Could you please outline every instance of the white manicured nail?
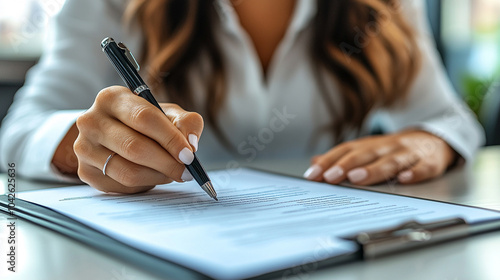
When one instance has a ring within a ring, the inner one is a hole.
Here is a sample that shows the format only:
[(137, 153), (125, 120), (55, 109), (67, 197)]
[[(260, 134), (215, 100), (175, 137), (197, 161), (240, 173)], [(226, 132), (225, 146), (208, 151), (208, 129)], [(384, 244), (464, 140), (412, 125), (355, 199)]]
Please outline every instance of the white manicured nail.
[(398, 180), (401, 182), (407, 182), (412, 180), (413, 178), (413, 172), (410, 170), (409, 170), (401, 172), (398, 176)]
[(347, 176), (351, 182), (358, 182), (362, 181), (367, 178), (368, 174), (367, 170), (364, 168), (358, 168), (351, 170), (347, 175)]
[(193, 180), (193, 176), (191, 174), (186, 167), (181, 177), (182, 180), (186, 182), (187, 181), (191, 181)]
[(339, 166), (334, 166), (326, 171), (323, 175), (323, 176), (327, 182), (331, 182), (335, 181), (342, 176), (343, 176), (344, 172), (344, 170)]
[(179, 158), (184, 164), (188, 165), (192, 163), (194, 159), (194, 154), (188, 148), (183, 148), (179, 154)]
[(306, 170), (303, 176), (305, 178), (310, 180), (314, 179), (319, 176), (322, 170), (322, 168), (318, 165), (312, 165)]
[(198, 148), (198, 137), (194, 134), (190, 134), (188, 135), (189, 143), (194, 147), (194, 151), (196, 152)]

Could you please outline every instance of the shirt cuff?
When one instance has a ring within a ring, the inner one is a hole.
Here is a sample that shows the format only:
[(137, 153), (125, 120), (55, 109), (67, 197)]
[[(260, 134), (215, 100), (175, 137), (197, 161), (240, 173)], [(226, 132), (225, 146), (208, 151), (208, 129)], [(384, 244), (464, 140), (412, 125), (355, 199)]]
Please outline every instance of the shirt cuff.
[(45, 180), (73, 183), (81, 182), (76, 176), (62, 175), (52, 164), (52, 159), (57, 148), (60, 143), (69, 130), (76, 121), (76, 119), (86, 110), (65, 110), (52, 113), (48, 117), (30, 138), (27, 143), (22, 159), (21, 165), (19, 169), (20, 174), (27, 177)]

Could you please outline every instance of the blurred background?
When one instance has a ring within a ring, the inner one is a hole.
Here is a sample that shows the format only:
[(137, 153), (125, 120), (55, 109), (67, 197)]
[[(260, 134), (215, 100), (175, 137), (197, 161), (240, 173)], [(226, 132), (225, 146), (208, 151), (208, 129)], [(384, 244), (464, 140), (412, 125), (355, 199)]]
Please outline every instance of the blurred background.
[[(426, 0), (429, 18), (438, 49), (440, 53), (449, 76), (460, 97), (469, 105), (485, 128), (487, 135), (487, 145), (500, 145), (500, 0)], [(14, 94), (23, 83), (26, 71), (35, 64), (43, 48), (46, 32), (51, 19), (62, 7), (64, 0), (0, 0), (0, 119), (3, 118), (12, 100)]]

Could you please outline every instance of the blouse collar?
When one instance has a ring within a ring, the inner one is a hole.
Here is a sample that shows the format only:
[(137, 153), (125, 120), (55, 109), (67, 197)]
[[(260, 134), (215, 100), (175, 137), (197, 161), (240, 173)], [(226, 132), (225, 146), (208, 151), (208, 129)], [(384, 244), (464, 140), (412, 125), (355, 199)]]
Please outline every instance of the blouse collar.
[[(315, 15), (317, 10), (316, 1), (314, 0), (297, 0), (296, 4), (291, 22), (288, 29), (288, 32), (293, 32), (289, 35), (293, 35), (301, 31), (306, 28), (312, 19)], [(230, 0), (218, 0), (214, 2), (216, 10), (222, 24), (223, 29), (230, 33), (237, 34), (240, 29), (239, 25), (240, 25), (238, 17), (236, 13)], [(250, 1), (248, 0), (239, 0), (242, 1)]]

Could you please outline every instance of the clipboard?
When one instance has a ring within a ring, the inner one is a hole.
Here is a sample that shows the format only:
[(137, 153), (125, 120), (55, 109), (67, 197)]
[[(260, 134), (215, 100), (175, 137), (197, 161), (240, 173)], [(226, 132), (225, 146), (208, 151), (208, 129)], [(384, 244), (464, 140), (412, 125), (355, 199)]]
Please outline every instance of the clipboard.
[[(316, 262), (318, 268), (341, 264), (348, 262), (378, 258), (386, 255), (428, 246), (485, 232), (500, 229), (500, 218), (473, 224), (469, 224), (462, 218), (453, 218), (429, 223), (422, 223), (415, 221), (409, 221), (394, 227), (376, 231), (361, 232), (352, 236), (346, 236), (345, 239), (356, 243), (358, 248), (355, 252)], [(142, 267), (154, 274), (161, 276), (167, 275), (178, 279), (211, 279), (208, 276), (177, 263), (158, 257), (136, 248), (130, 246), (75, 220), (46, 207), (16, 198), (15, 216), (60, 233), (101, 251), (106, 254), (128, 262), (133, 265)], [(253, 278), (262, 279), (272, 278), (286, 273), (291, 275), (303, 272), (299, 267), (291, 267), (286, 269), (267, 273)], [(5, 194), (0, 199), (0, 211), (8, 214), (8, 198)], [(386, 194), (392, 196), (400, 196), (392, 194)], [(440, 202), (446, 204), (450, 203)], [(489, 211), (493, 210), (483, 209)]]
[[(132, 266), (139, 266), (148, 270), (157, 275), (170, 275), (175, 279), (209, 279), (209, 278), (197, 272), (149, 254), (114, 239), (86, 225), (41, 205), (35, 204), (16, 198), (14, 215), (17, 217), (73, 239), (83, 244), (94, 248), (108, 255), (129, 263)], [(8, 209), (8, 199), (7, 195), (0, 195), (0, 212), (10, 216)]]
[[(191, 269), (167, 260), (155, 256), (112, 238), (86, 225), (41, 205), (35, 204), (16, 198), (15, 201), (16, 206), (15, 215), (17, 217), (68, 237), (79, 242), (84, 245), (94, 248), (105, 254), (126, 262), (135, 267), (139, 267), (148, 271), (155, 275), (162, 277), (167, 276), (172, 279), (192, 279), (197, 280), (214, 279)], [(318, 262), (318, 268), (322, 268), (329, 267), (363, 259), (360, 250), (352, 254), (347, 254), (334, 258)], [(290, 272), (290, 276), (302, 272), (296, 267), (290, 267), (289, 269), (271, 272), (266, 274), (251, 278), (255, 280), (273, 279), (288, 271)], [(11, 215), (8, 211), (8, 200), (6, 195), (0, 195), (0, 214)]]

